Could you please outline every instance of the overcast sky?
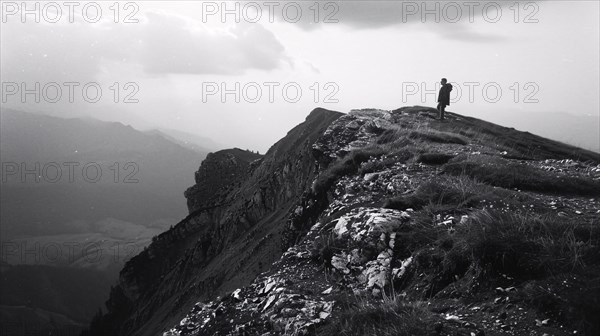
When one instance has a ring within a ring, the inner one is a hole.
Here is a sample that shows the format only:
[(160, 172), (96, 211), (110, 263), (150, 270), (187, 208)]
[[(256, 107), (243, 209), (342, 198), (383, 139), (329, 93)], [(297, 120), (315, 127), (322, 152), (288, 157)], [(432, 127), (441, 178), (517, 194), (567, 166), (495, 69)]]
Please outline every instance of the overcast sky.
[[(20, 1), (2, 3), (1, 58), (3, 106), (64, 116), (91, 116), (97, 119), (122, 121), (139, 128), (172, 128), (208, 137), (224, 145), (264, 151), (317, 106), (345, 112), (351, 109), (368, 107), (392, 109), (407, 105), (436, 105), (436, 86), (441, 77), (447, 77), (455, 87), (450, 111), (466, 114), (521, 112), (524, 118), (533, 118), (541, 113), (565, 112), (577, 115), (599, 115), (599, 58), (599, 1), (562, 1), (512, 2), (428, 2), (392, 1), (348, 1), (266, 2), (134, 1), (116, 6), (112, 2), (78, 3), (71, 16), (67, 7), (58, 2), (59, 8), (39, 2), (39, 24), (33, 11), (22, 17)], [(22, 84), (33, 90), (40, 83), (40, 103), (36, 102), (34, 93), (21, 97)], [(102, 89), (102, 97), (94, 104), (96, 87)], [(97, 3), (101, 4), (101, 14), (96, 19)], [(61, 98), (56, 97), (57, 87), (61, 88)], [(74, 92), (69, 102), (69, 86)], [(223, 98), (222, 89), (230, 90)]]

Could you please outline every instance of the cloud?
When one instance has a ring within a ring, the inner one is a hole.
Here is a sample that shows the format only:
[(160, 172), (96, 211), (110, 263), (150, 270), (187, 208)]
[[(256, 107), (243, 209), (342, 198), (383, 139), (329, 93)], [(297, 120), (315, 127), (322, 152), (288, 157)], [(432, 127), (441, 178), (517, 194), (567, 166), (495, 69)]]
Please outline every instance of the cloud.
[(202, 25), (196, 26), (191, 21), (177, 16), (160, 14), (149, 14), (148, 26), (145, 32), (145, 37), (141, 44), (141, 62), (148, 73), (213, 74), (240, 74), (247, 70), (253, 69), (260, 70), (270, 70), (278, 68), (282, 61), (286, 61), (285, 49), (272, 32), (257, 24), (241, 23), (226, 30), (210, 30)]
[[(468, 42), (491, 42), (505, 39), (501, 34), (489, 33), (483, 33), (477, 30), (477, 23), (493, 22), (498, 12), (503, 20), (507, 20), (512, 18), (513, 13), (507, 8), (513, 2), (491, 1), (465, 2), (423, 1), (358, 1), (339, 1), (329, 2), (328, 8), (323, 2), (317, 13), (313, 2), (294, 2), (301, 6), (303, 15), (297, 26), (305, 30), (312, 30), (333, 25), (341, 25), (360, 30), (375, 29), (390, 27), (401, 29), (409, 27), (413, 29), (418, 25), (445, 38)], [(289, 21), (284, 14), (283, 9), (274, 13), (279, 14), (278, 19), (283, 22)], [(335, 20), (335, 23), (325, 22)], [(314, 22), (317, 17), (319, 22)]]
[(14, 20), (2, 24), (2, 73), (5, 81), (91, 81), (101, 72), (110, 72), (116, 69), (141, 69), (149, 75), (174, 74), (240, 74), (250, 70), (273, 70), (288, 60), (283, 46), (272, 33), (259, 24), (240, 24), (225, 30), (209, 29), (189, 19), (171, 14), (147, 12), (140, 23), (127, 25), (108, 23), (89, 24), (85, 22), (65, 23), (37, 23), (30, 21), (24, 23)]

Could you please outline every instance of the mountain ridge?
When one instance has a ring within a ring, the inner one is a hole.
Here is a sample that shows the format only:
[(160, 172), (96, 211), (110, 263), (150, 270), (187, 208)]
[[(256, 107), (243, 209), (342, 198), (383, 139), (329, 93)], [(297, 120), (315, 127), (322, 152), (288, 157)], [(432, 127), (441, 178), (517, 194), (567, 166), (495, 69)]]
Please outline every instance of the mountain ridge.
[[(494, 254), (455, 259), (478, 241), (465, 229), (486, 221), (487, 216), (498, 216), (511, 223), (521, 217), (512, 218), (494, 210), (505, 206), (524, 218), (538, 215), (560, 227), (555, 217), (574, 216), (593, 225), (600, 206), (591, 196), (600, 196), (599, 154), (450, 112), (446, 123), (435, 120), (436, 110), (417, 106), (388, 111), (374, 109), (354, 110), (346, 115), (317, 108), (302, 124), (293, 129), (240, 178), (240, 187), (217, 197), (224, 208), (196, 209), (170, 231), (159, 236), (151, 246), (124, 266), (119, 285), (112, 292), (107, 313), (92, 324), (90, 334), (145, 335), (225, 335), (330, 334), (334, 329), (360, 335), (361, 327), (388, 332), (396, 328), (383, 322), (358, 326), (348, 314), (358, 314), (356, 307), (401, 317), (409, 310), (423, 317), (414, 323), (423, 332), (448, 335), (461, 334), (468, 330), (493, 335), (502, 330), (539, 332), (534, 321), (548, 315), (582, 332), (596, 328), (591, 315), (593, 303), (585, 301), (578, 319), (560, 311), (546, 311), (525, 299), (509, 298), (510, 304), (501, 306), (486, 296), (499, 284), (526, 296), (529, 284), (544, 283), (546, 268), (538, 269), (506, 251), (506, 257), (515, 258), (516, 270), (497, 264)], [(582, 243), (590, 248), (581, 254), (585, 263), (596, 270), (597, 237), (593, 235)], [(488, 307), (469, 322), (462, 306), (450, 301), (470, 300)], [(494, 323), (493, 314), (517, 313), (522, 308), (521, 318), (533, 324)], [(593, 277), (578, 275), (588, 291), (593, 291)], [(531, 256), (537, 257), (540, 242), (523, 241), (524, 246), (535, 246)], [(556, 324), (545, 328), (560, 335), (568, 333)], [(473, 287), (472, 277), (486, 282), (487, 286)], [(568, 289), (557, 286), (557, 292), (570, 293)], [(425, 301), (432, 305), (431, 309), (416, 303)], [(392, 301), (384, 299), (395, 291)], [(466, 295), (450, 289), (461, 288)], [(511, 274), (502, 281), (500, 274)]]

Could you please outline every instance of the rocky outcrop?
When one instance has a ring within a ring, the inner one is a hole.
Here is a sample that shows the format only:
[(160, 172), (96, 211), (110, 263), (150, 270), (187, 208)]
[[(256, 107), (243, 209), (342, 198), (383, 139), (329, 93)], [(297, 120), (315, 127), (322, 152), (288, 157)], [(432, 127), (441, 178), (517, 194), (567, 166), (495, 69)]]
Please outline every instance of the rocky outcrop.
[(260, 162), (262, 155), (246, 150), (235, 148), (220, 151), (215, 153), (209, 153), (195, 174), (195, 185), (187, 189), (184, 194), (187, 200), (188, 209), (190, 213), (200, 209), (209, 208), (220, 206), (219, 202), (224, 201), (228, 194), (240, 186), (242, 182), (250, 176), (253, 170)]

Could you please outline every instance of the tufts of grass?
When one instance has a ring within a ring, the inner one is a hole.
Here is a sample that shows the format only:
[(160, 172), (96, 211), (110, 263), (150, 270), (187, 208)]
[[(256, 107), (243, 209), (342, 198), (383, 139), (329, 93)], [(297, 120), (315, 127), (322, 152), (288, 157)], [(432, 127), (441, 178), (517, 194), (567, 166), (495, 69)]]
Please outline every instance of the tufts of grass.
[[(478, 278), (477, 282), (493, 283), (497, 279), (503, 279), (500, 274), (512, 276), (516, 282), (551, 283), (553, 279), (567, 276), (580, 282), (600, 284), (600, 234), (597, 228), (597, 219), (578, 220), (550, 215), (544, 215), (528, 212), (505, 212), (485, 209), (471, 212), (466, 223), (456, 225), (454, 233), (429, 225), (420, 230), (436, 240), (430, 244), (427, 240), (420, 240), (413, 254), (418, 267), (425, 269), (436, 268), (434, 277), (428, 290), (428, 295), (434, 296), (471, 269), (481, 276), (485, 274), (485, 278)], [(548, 288), (552, 286), (543, 285), (534, 288), (524, 289), (525, 300), (542, 310), (554, 309), (558, 311), (570, 306), (587, 320), (586, 312), (593, 302), (580, 292), (588, 290), (573, 284), (565, 287), (564, 282), (560, 281), (558, 286), (547, 293), (535, 293), (536, 288)]]
[(331, 233), (327, 233), (319, 236), (318, 238), (314, 240), (309, 251), (310, 251), (312, 260), (317, 263), (320, 264), (326, 268), (330, 268), (332, 259), (335, 254), (344, 249), (344, 244), (340, 241), (335, 239), (335, 238)]
[(517, 188), (523, 190), (550, 193), (554, 193), (589, 196), (596, 196), (600, 195), (600, 181), (591, 180), (590, 178), (565, 176), (558, 177), (549, 172), (524, 164), (510, 162), (507, 160), (494, 160), (497, 162), (485, 163), (473, 158), (467, 158), (448, 163), (443, 169), (443, 172), (452, 175), (459, 176), (466, 175), (478, 180), (492, 185), (509, 189)]
[(434, 333), (435, 323), (440, 318), (427, 309), (426, 303), (420, 302), (404, 302), (400, 299), (394, 298), (386, 298), (382, 301), (373, 302), (366, 299), (356, 298), (352, 300), (347, 300), (341, 313), (336, 317), (332, 318), (330, 322), (317, 329), (316, 335), (321, 336), (330, 335), (353, 336), (400, 336), (429, 335)]
[(440, 143), (451, 143), (463, 145), (467, 145), (469, 143), (468, 139), (463, 136), (459, 134), (448, 132), (438, 131), (431, 129), (426, 130), (414, 130), (409, 133), (408, 137), (412, 139), (419, 139), (431, 142)]
[(337, 180), (344, 176), (357, 173), (362, 163), (366, 162), (373, 157), (379, 157), (385, 153), (383, 149), (379, 147), (366, 147), (368, 148), (363, 148), (352, 151), (343, 158), (335, 162), (327, 169), (319, 175), (313, 186), (313, 193), (320, 194), (329, 190)]
[(414, 144), (414, 142), (406, 137), (406, 129), (399, 127), (391, 127), (380, 134), (376, 141), (378, 145), (387, 144), (392, 144), (396, 147), (403, 147)]
[(425, 144), (412, 144), (400, 147), (396, 146), (393, 144), (378, 145), (387, 154), (380, 160), (370, 160), (362, 164), (358, 172), (359, 174), (363, 175), (367, 173), (382, 171), (391, 167), (398, 163), (407, 163), (412, 160), (421, 153), (426, 152), (431, 149)]
[(393, 209), (404, 210), (408, 208), (419, 209), (429, 205), (436, 205), (448, 208), (458, 208), (475, 206), (483, 197), (493, 192), (493, 188), (489, 186), (475, 181), (465, 176), (439, 176), (430, 181), (424, 183), (419, 186), (416, 191), (411, 194), (392, 198), (384, 201), (384, 207)]
[(460, 273), (468, 267), (484, 270), (488, 277), (494, 274), (506, 274), (521, 282), (519, 293), (520, 298), (532, 307), (591, 335), (596, 335), (600, 330), (600, 321), (597, 317), (600, 311), (600, 237), (597, 218), (580, 219), (572, 219), (550, 215), (542, 215), (531, 213), (505, 213), (497, 211), (481, 210), (469, 214), (469, 222), (457, 227), (454, 235), (439, 234), (437, 248), (432, 250), (422, 249), (416, 260), (422, 264), (428, 263), (440, 267), (440, 284), (434, 293), (449, 284), (450, 275)]
[[(393, 157), (387, 156), (381, 160), (371, 160), (362, 164), (358, 171), (358, 174), (362, 175), (374, 172), (382, 171), (389, 168), (393, 166), (398, 162), (406, 162), (405, 157)], [(409, 156), (408, 158), (413, 157)]]
[(414, 141), (419, 141), (439, 143), (452, 143), (456, 144), (467, 145), (470, 141), (464, 136), (457, 133), (445, 131), (439, 131), (429, 127), (420, 127), (416, 129), (410, 126), (403, 127), (399, 126), (392, 126), (381, 133), (377, 140), (377, 144), (387, 144), (392, 143), (398, 146), (405, 146), (416, 143)]
[(593, 219), (587, 222), (550, 215), (543, 215), (528, 213), (508, 213), (486, 210), (481, 210), (470, 214), (469, 223), (458, 227), (455, 237), (457, 245), (467, 249), (473, 260), (481, 266), (490, 267), (497, 272), (509, 274), (517, 278), (526, 279), (552, 275), (564, 272), (575, 272), (584, 270), (587, 265), (600, 265), (600, 236)]

